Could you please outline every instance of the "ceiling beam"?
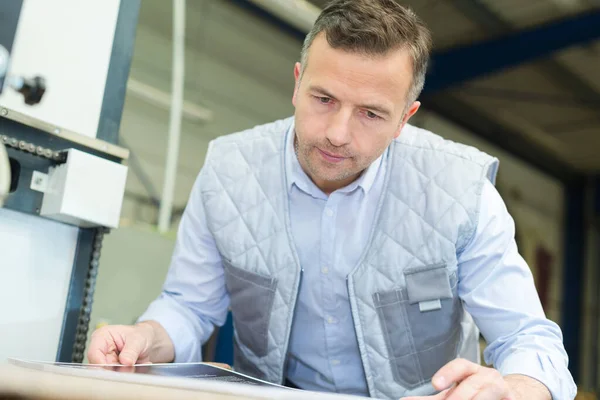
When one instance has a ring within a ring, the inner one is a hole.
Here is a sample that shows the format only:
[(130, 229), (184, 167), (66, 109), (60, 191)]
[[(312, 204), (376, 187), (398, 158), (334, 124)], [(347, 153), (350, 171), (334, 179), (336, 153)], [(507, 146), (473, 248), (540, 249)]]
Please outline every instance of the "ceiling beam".
[[(496, 38), (447, 50), (433, 54), (431, 62), (432, 66), (429, 72), (424, 92), (438, 91), (455, 86), (464, 82), (536, 60), (545, 58), (559, 51), (573, 46), (591, 42), (600, 38), (600, 9), (527, 29), (520, 30), (515, 32), (508, 31)], [(485, 28), (485, 22), (493, 18), (493, 29), (496, 34), (502, 22), (489, 15), (490, 11), (480, 2), (473, 0), (459, 0), (455, 3), (460, 7), (467, 9), (478, 18), (477, 22)], [(554, 79), (558, 73), (564, 79), (564, 69), (551, 64), (551, 72)], [(571, 73), (568, 78), (571, 84), (575, 80), (577, 86), (585, 86)]]
[[(546, 59), (540, 62), (540, 66), (545, 75), (557, 84), (569, 92), (573, 93), (578, 97), (590, 100), (589, 108), (595, 112), (597, 111), (597, 104), (600, 103), (600, 93), (593, 89), (591, 85), (571, 70), (559, 62), (553, 59)], [(489, 34), (495, 36), (504, 34), (515, 30), (514, 26), (492, 11), (481, 0), (455, 0), (451, 3), (463, 14), (476, 23)]]

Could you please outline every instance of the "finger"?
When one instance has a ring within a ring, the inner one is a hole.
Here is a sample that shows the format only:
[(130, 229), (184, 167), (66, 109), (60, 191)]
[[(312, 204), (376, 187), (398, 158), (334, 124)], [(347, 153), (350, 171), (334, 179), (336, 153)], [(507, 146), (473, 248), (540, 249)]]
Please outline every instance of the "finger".
[(220, 363), (208, 362), (207, 364), (215, 366), (221, 368), (231, 370), (232, 368), (228, 364)]
[(119, 355), (119, 362), (124, 365), (132, 365), (136, 364), (140, 355), (144, 350), (145, 344), (143, 339), (133, 336), (132, 336), (126, 339), (125, 344), (121, 351)]
[(107, 356), (103, 353), (101, 349), (97, 348), (92, 348), (91, 346), (88, 352), (88, 362), (91, 364), (105, 364), (109, 363), (107, 360)]
[(91, 338), (89, 347), (88, 352), (88, 362), (92, 364), (104, 364), (108, 363), (107, 358), (107, 354), (111, 353), (111, 348), (106, 337), (100, 333), (94, 333)]
[(482, 367), (480, 365), (464, 359), (455, 359), (444, 366), (432, 377), (432, 384), (436, 390), (442, 390), (448, 388), (454, 384), (462, 381), (468, 377), (477, 373)]
[(119, 364), (119, 360), (118, 355), (116, 352), (112, 352), (106, 355), (106, 364)]

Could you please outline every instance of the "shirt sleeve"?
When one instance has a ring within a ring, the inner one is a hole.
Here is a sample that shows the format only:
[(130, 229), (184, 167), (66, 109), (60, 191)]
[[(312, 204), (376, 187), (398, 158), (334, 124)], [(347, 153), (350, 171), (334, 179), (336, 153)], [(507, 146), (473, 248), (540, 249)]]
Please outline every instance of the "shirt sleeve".
[(470, 313), (488, 344), (484, 352), (485, 362), (494, 366), (502, 375), (515, 374), (526, 375), (539, 381), (547, 387), (555, 400), (574, 399), (577, 389), (568, 368), (568, 357), (563, 345), (562, 333), (558, 325), (546, 318), (538, 296), (531, 271), (523, 258), (519, 254), (515, 240), (515, 225), (500, 195), (491, 182), (486, 181), (482, 193), (478, 225), (474, 236), (459, 257), (459, 295), (463, 300), (466, 311)]
[(175, 352), (175, 362), (202, 362), (202, 346), (210, 337), (216, 325), (221, 326), (225, 323), (229, 305), (229, 298), (225, 285), (224, 273), (221, 257), (213, 237), (207, 226), (204, 207), (200, 193), (203, 177), (202, 171), (195, 182), (179, 226), (177, 238), (171, 262), (161, 294), (150, 305), (138, 321), (155, 320), (163, 326), (174, 344)]

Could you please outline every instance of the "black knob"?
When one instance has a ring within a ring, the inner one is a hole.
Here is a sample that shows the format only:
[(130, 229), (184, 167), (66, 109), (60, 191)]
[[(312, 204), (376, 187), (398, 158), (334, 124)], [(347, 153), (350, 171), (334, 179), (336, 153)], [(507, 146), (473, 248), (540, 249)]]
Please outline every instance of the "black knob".
[(41, 100), (45, 92), (46, 88), (45, 79), (41, 77), (37, 76), (33, 78), (22, 78), (22, 84), (17, 90), (19, 93), (23, 94), (25, 103), (29, 105), (33, 105), (38, 104)]

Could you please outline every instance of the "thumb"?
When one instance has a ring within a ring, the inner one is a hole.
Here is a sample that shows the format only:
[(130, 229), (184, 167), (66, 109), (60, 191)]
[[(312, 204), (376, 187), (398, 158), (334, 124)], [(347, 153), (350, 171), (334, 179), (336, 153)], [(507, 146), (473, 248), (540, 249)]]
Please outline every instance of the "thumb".
[(140, 338), (135, 337), (131, 337), (125, 340), (125, 344), (119, 355), (119, 362), (124, 365), (133, 365), (137, 362), (140, 355), (143, 351), (145, 346), (144, 341)]

